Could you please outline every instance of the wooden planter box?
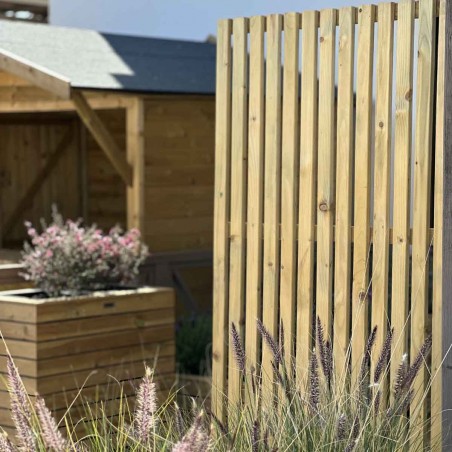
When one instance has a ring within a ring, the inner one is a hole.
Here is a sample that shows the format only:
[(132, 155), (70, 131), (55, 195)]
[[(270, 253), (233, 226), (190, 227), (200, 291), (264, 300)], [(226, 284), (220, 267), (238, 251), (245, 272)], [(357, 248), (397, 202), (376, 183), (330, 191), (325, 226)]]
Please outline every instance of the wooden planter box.
[[(119, 405), (116, 400), (122, 387), (125, 394), (134, 395), (137, 383), (144, 373), (144, 362), (155, 368), (156, 379), (162, 391), (173, 383), (175, 370), (175, 348), (174, 317), (175, 301), (173, 289), (164, 288), (143, 288), (136, 290), (100, 292), (88, 296), (52, 299), (35, 299), (26, 297), (33, 289), (5, 292), (0, 292), (0, 328), (30, 396), (42, 395), (58, 420), (63, 415), (68, 404), (73, 401), (79, 389), (84, 388), (71, 409), (71, 417), (76, 420), (85, 415), (83, 405), (86, 400), (93, 402), (109, 400), (109, 414), (115, 415)], [(9, 408), (9, 399), (5, 384), (0, 382), (0, 425), (8, 431), (12, 424)], [(6, 374), (6, 347), (0, 343), (0, 374)], [(112, 377), (124, 383), (119, 385)]]

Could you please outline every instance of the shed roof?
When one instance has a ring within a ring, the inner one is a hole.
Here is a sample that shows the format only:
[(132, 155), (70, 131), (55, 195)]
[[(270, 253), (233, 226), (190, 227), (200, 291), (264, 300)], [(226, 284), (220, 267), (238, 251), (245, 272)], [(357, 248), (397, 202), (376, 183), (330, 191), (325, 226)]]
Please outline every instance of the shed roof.
[(174, 93), (215, 94), (215, 45), (208, 43), (140, 37), (103, 33), (95, 31), (38, 24), (21, 23), (12, 21), (0, 21), (0, 52), (5, 51), (37, 67), (41, 67), (68, 80), (72, 88), (154, 93)]

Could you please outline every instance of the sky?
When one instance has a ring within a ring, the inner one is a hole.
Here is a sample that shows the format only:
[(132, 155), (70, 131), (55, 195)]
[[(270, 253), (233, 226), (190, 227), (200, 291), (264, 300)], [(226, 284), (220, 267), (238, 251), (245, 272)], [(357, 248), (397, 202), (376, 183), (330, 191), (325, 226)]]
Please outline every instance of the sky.
[(216, 24), (218, 19), (298, 11), (355, 5), (360, 5), (363, 1), (358, 2), (351, 0), (318, 0), (314, 2), (305, 0), (129, 0), (50, 0), (50, 22), (55, 25), (59, 25), (94, 29), (99, 31), (147, 36), (204, 41), (209, 34), (216, 35)]

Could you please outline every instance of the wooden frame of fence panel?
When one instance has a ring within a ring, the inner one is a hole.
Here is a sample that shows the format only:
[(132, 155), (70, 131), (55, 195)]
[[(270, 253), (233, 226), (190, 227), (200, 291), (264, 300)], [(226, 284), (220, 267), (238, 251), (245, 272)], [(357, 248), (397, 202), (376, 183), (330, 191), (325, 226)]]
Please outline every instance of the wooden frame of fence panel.
[(247, 267), (246, 290), (245, 349), (247, 358), (253, 363), (257, 363), (260, 353), (260, 340), (256, 326), (256, 320), (261, 319), (262, 275), (262, 231), (263, 209), (264, 129), (264, 43), (265, 17), (257, 16), (250, 19), (250, 60), (249, 65), (250, 79), (248, 142), (248, 173), (247, 188), (248, 192), (247, 209)]
[[(433, 346), (431, 372), (425, 364), (416, 383), (418, 409), (411, 412), (411, 425), (426, 419), (431, 425), (430, 439), (422, 433), (412, 440), (420, 444), (436, 446), (435, 439), (442, 438), (443, 451), (452, 445), (452, 300), (452, 62), (452, 3), (447, 0), (404, 0), (398, 4), (365, 5), (361, 7), (224, 20), (219, 23), (217, 64), (216, 157), (214, 264), (213, 412), (223, 421), (227, 415), (225, 395), (234, 403), (240, 400), (242, 385), (229, 336), (233, 320), (245, 342), (247, 371), (254, 364), (264, 377), (264, 398), (272, 394), (273, 386), (265, 383), (272, 376), (274, 356), (256, 332), (256, 319), (260, 319), (277, 342), (280, 322), (286, 327), (286, 364), (291, 364), (294, 353), (297, 376), (303, 385), (314, 340), (314, 316), (319, 316), (332, 342), (337, 368), (346, 367), (351, 345), (352, 382), (356, 380), (370, 325), (378, 325), (378, 337), (372, 358), (374, 367), (389, 327), (395, 328), (391, 382), (404, 352), (411, 363), (431, 329)], [(432, 327), (429, 322), (429, 288), (433, 290)], [(431, 403), (426, 395), (430, 372), (435, 377), (431, 383)], [(433, 279), (428, 279), (428, 260), (433, 259)], [(392, 399), (383, 397), (382, 406)]]
[(296, 347), (297, 367), (297, 374), (300, 379), (304, 378), (307, 373), (300, 364), (308, 362), (312, 343), (311, 328), (313, 321), (314, 295), (315, 238), (316, 207), (317, 139), (317, 126), (318, 114), (317, 95), (318, 85), (317, 80), (318, 12), (311, 11), (303, 14), (303, 30), (302, 35), (303, 45), (307, 47), (302, 54), (302, 62), (300, 124), (299, 199), (298, 227), (297, 307), (297, 343)]
[[(248, 67), (247, 46), (248, 19), (238, 18), (233, 20), (232, 97), (231, 161), (231, 169), (230, 208), (235, 215), (231, 215), (230, 228), (229, 307), (229, 324), (234, 324), (240, 336), (244, 337), (244, 318), (245, 301), (244, 297), (245, 285), (245, 249), (246, 183), (247, 133), (247, 93), (248, 89), (247, 78)], [(231, 336), (229, 338), (228, 399), (233, 405), (238, 401), (240, 394), (241, 376), (234, 355), (234, 349)]]
[(216, 162), (215, 169), (214, 248), (213, 309), (213, 331), (212, 358), (213, 362), (212, 375), (212, 409), (222, 421), (225, 417), (225, 396), (227, 388), (227, 379), (228, 307), (228, 300), (229, 234), (228, 220), (229, 216), (230, 153), (231, 109), (231, 44), (232, 20), (221, 20), (218, 25), (216, 108), (216, 133), (215, 144)]
[(333, 318), (332, 314), (333, 260), (333, 236), (335, 163), (334, 141), (335, 103), (335, 51), (337, 10), (328, 9), (320, 12), (319, 37), (319, 125), (322, 129), (318, 136), (317, 201), (318, 205), (317, 218), (317, 281), (316, 290), (317, 316), (325, 327), (328, 338), (332, 335)]
[(285, 353), (287, 368), (290, 369), (294, 351), (293, 345), (294, 341), (296, 293), (295, 289), (296, 273), (296, 245), (298, 197), (297, 188), (297, 172), (299, 156), (298, 148), (299, 134), (298, 107), (299, 69), (298, 59), (299, 55), (299, 15), (295, 13), (289, 13), (284, 16), (285, 31), (284, 38), (284, 54), (282, 130), (281, 183), (281, 254), (280, 299), (285, 301), (281, 304), (281, 320), (285, 333), (286, 342)]
[(412, 113), (413, 83), (413, 58), (415, 7), (411, 0), (404, 0), (399, 6), (396, 78), (394, 139), (394, 186), (393, 201), (394, 205), (393, 224), (393, 234), (397, 239), (393, 241), (392, 274), (392, 299), (399, 301), (392, 305), (391, 318), (391, 323), (394, 328), (394, 343), (393, 357), (391, 361), (391, 376), (395, 376), (400, 362), (407, 349), (408, 341), (408, 315), (409, 307), (408, 302), (409, 288), (410, 224), (409, 211), (411, 180)]
[(337, 314), (334, 317), (335, 346), (334, 351), (334, 357), (338, 376), (341, 377), (345, 372), (349, 348), (350, 313), (351, 309), (350, 292), (351, 259), (352, 255), (351, 242), (352, 209), (353, 129), (353, 94), (355, 27), (354, 22), (355, 8), (347, 7), (339, 10), (338, 90), (337, 99), (337, 159), (341, 164), (336, 165), (336, 208), (335, 255), (338, 257), (335, 262), (334, 289), (334, 310)]
[(368, 323), (367, 319), (369, 310), (368, 295), (370, 244), (370, 195), (371, 173), (371, 138), (373, 59), (365, 57), (374, 52), (374, 24), (376, 9), (374, 5), (366, 5), (359, 9), (359, 29), (357, 51), (356, 121), (355, 142), (354, 219), (353, 283), (352, 288), (352, 380), (357, 382), (361, 355), (367, 341), (368, 329)]
[[(436, 2), (432, 0), (419, 0), (419, 21), (417, 81), (417, 95), (415, 137), (414, 194), (413, 221), (412, 273), (411, 316), (411, 360), (418, 353), (427, 335), (428, 297), (428, 266), (430, 242), (427, 232), (430, 221), (430, 188), (433, 118), (433, 104), (434, 82), (433, 76), (435, 48), (435, 30)], [(419, 412), (412, 413), (410, 422), (424, 424), (426, 419), (427, 409), (426, 401), (422, 402), (426, 387), (427, 369), (424, 364), (420, 370), (414, 386), (415, 395), (413, 401), (415, 406), (420, 406)]]
[(390, 3), (380, 3), (377, 8), (378, 16), (377, 70), (376, 83), (375, 120), (374, 190), (373, 235), (372, 274), (372, 294), (371, 325), (379, 328), (375, 344), (376, 353), (372, 353), (372, 369), (374, 370), (385, 339), (389, 321), (388, 311), (389, 242), (390, 178), (392, 115), (391, 109), (392, 99), (393, 51), (394, 35), (394, 5)]
[(440, 407), (443, 446), (443, 450), (449, 450), (452, 443), (452, 433), (451, 429), (452, 423), (452, 355), (450, 351), (452, 341), (452, 217), (452, 82), (452, 5), (450, 1), (445, 1), (444, 72), (444, 113), (442, 177), (443, 196), (442, 201), (442, 213), (439, 226), (441, 230), (438, 235), (441, 246), (442, 261), (441, 278), (441, 294), (440, 303), (436, 310), (441, 310), (441, 329), (437, 333), (441, 332), (441, 356), (442, 360), (441, 373), (441, 409)]
[[(267, 17), (267, 65), (265, 115), (265, 151), (264, 176), (265, 180), (264, 187), (264, 219), (263, 274), (263, 323), (271, 335), (276, 336), (278, 329), (278, 322), (279, 268), (280, 264), (279, 241), (280, 206), (280, 178), (281, 156), (281, 81), (282, 77), (281, 70), (282, 15), (275, 14)], [(272, 378), (273, 374), (272, 362), (274, 359), (268, 347), (263, 347), (262, 356), (262, 372), (264, 379), (264, 389), (263, 393), (266, 398), (271, 391), (271, 386), (269, 382)]]

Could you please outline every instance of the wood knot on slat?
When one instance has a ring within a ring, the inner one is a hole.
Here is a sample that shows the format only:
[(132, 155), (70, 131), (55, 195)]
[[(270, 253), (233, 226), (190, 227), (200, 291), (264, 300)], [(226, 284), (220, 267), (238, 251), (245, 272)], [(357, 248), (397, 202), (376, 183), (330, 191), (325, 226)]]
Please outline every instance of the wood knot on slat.
[(411, 101), (412, 99), (413, 91), (414, 90), (410, 89), (405, 93), (405, 98), (407, 101)]
[(329, 210), (329, 207), (327, 202), (325, 201), (323, 201), (319, 203), (319, 210), (323, 212), (325, 212)]
[(320, 38), (320, 43), (323, 43), (325, 39), (324, 38), (322, 35)]
[(379, 127), (382, 128), (384, 127), (384, 122), (382, 121), (379, 122)]

